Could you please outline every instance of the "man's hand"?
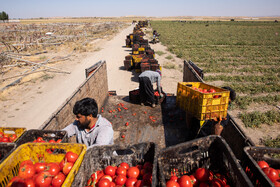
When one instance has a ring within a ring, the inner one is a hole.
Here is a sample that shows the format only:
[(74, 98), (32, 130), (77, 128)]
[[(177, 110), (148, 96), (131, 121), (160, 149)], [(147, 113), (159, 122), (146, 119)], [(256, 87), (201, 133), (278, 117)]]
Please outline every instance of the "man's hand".
[(161, 92), (160, 94), (160, 98), (164, 97), (164, 96)]

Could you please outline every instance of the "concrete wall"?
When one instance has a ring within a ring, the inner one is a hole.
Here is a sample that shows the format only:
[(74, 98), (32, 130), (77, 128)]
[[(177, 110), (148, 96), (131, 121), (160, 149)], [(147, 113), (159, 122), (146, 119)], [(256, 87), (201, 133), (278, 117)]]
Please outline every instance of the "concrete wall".
[(73, 113), (73, 107), (76, 101), (80, 100), (86, 97), (90, 97), (95, 99), (97, 103), (99, 108), (99, 113), (101, 108), (105, 102), (108, 96), (108, 82), (107, 77), (106, 62), (101, 62), (101, 61), (95, 64), (96, 68), (92, 68), (93, 72), (90, 75), (73, 93), (58, 109), (39, 129), (52, 130), (60, 130), (62, 129), (74, 121), (75, 117)]

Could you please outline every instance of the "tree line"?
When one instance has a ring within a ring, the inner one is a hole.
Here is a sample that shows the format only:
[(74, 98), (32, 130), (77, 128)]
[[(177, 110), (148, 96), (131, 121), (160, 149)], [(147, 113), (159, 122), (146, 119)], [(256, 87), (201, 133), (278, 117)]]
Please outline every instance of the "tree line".
[(5, 20), (9, 20), (9, 16), (6, 12), (2, 11), (1, 13), (0, 11), (0, 20), (5, 21)]

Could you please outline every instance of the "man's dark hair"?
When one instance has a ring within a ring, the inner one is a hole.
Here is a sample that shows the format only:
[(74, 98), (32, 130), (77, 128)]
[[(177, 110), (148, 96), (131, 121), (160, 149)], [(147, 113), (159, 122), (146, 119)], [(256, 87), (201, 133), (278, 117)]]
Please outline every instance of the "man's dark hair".
[(89, 116), (91, 113), (93, 117), (97, 117), (98, 111), (98, 106), (95, 100), (91, 98), (85, 98), (81, 100), (76, 102), (73, 108), (73, 112), (75, 115), (80, 114), (85, 116)]
[(230, 91), (230, 97), (231, 101), (234, 101), (236, 98), (236, 94), (235, 90), (234, 90), (230, 87), (228, 86), (226, 86), (221, 88), (226, 89)]

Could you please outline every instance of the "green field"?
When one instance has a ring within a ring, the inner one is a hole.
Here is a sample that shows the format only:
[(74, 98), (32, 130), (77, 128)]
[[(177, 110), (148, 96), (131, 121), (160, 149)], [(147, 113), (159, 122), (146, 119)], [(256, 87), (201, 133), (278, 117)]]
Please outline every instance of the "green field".
[[(229, 86), (235, 89), (238, 96), (233, 109), (242, 111), (240, 117), (246, 127), (258, 127), (263, 123), (279, 125), (280, 119), (279, 110), (275, 107), (280, 105), (280, 24), (272, 22), (250, 21), (189, 21), (185, 22), (171, 21), (152, 21), (151, 26), (161, 34), (160, 39), (163, 45), (167, 46), (168, 50), (180, 58), (192, 61), (204, 70), (205, 76), (204, 80), (208, 83), (215, 85), (218, 80), (220, 86)], [(266, 110), (262, 110), (265, 105)], [(254, 107), (254, 110), (248, 111)]]

